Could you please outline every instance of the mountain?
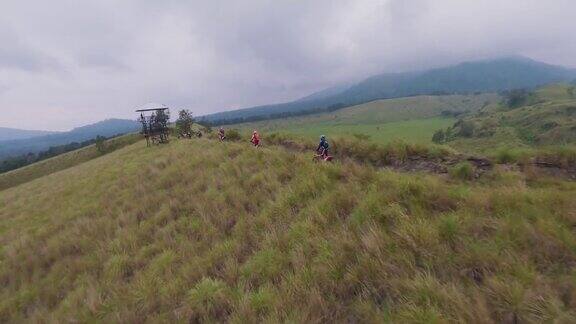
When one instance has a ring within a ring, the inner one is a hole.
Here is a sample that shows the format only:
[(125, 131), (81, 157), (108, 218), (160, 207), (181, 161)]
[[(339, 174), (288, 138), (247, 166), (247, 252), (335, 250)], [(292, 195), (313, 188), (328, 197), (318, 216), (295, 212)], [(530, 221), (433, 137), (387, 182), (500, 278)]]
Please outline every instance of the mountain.
[(345, 84), (343, 85), (339, 85), (327, 88), (323, 90), (313, 93), (312, 94), (302, 98), (298, 99), (299, 102), (316, 100), (328, 98), (343, 92), (351, 87), (351, 85), (349, 84)]
[(514, 56), (497, 59), (462, 63), (457, 65), (416, 72), (400, 73), (387, 73), (374, 76), (352, 85), (339, 88), (330, 88), (295, 101), (286, 103), (261, 106), (213, 114), (202, 117), (206, 121), (228, 120), (258, 116), (269, 116), (273, 114), (290, 113), (334, 106), (349, 106), (378, 99), (392, 98), (431, 94), (458, 94), (478, 92), (495, 92), (519, 88), (531, 88), (555, 82), (571, 81), (576, 78), (576, 70), (566, 68), (535, 61), (527, 58)]
[(0, 158), (16, 155), (25, 154), (31, 152), (35, 153), (47, 149), (52, 146), (67, 144), (73, 142), (79, 142), (95, 138), (99, 135), (107, 137), (137, 131), (141, 125), (138, 122), (130, 120), (118, 119), (108, 119), (92, 124), (76, 128), (71, 131), (29, 138), (0, 141)]
[(12, 128), (0, 127), (0, 141), (15, 140), (22, 139), (26, 139), (34, 137), (52, 134), (57, 133), (55, 132), (35, 130), (25, 130)]

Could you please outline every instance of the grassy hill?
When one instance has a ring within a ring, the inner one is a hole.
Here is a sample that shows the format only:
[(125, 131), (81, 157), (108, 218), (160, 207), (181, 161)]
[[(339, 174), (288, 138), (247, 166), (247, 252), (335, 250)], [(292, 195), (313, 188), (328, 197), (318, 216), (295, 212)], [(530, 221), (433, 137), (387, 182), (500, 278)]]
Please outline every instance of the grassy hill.
[(430, 143), (432, 135), (437, 129), (448, 127), (456, 121), (453, 116), (458, 114), (477, 111), (484, 107), (498, 102), (500, 98), (494, 94), (481, 94), (477, 95), (421, 96), (393, 99), (379, 100), (368, 103), (339, 110), (335, 112), (282, 119), (241, 124), (233, 126), (246, 130), (257, 129), (263, 132), (272, 132), (279, 131), (295, 135), (310, 137), (315, 139), (322, 133), (329, 137), (338, 136), (350, 136), (354, 134), (368, 135), (374, 141), (380, 143), (387, 143), (399, 139), (415, 143)]
[(40, 161), (27, 166), (23, 167), (4, 173), (0, 173), (0, 191), (44, 176), (88, 161), (97, 158), (103, 154), (131, 144), (141, 139), (141, 135), (137, 134), (129, 134), (106, 140), (103, 145), (105, 152), (99, 152), (95, 144), (87, 147), (62, 154), (55, 157)]
[(327, 165), (312, 164), (309, 155), (270, 146), (257, 150), (243, 143), (220, 143), (205, 139), (175, 141), (167, 145), (147, 149), (142, 141), (97, 158), (0, 192), (0, 322), (262, 322), (484, 322), (549, 322), (568, 323), (576, 321), (576, 243), (575, 182), (534, 178), (522, 173), (497, 168), (477, 182), (465, 182), (447, 177), (424, 174), (402, 174), (345, 161)]
[[(467, 151), (488, 152), (502, 148), (528, 148), (555, 145), (576, 145), (576, 86), (565, 84), (558, 84), (541, 88), (534, 91), (515, 94), (518, 103), (515, 105), (505, 104), (486, 106), (477, 113), (471, 114), (447, 131), (454, 135), (447, 143), (460, 150)], [(463, 127), (468, 128), (469, 132), (462, 132)]]

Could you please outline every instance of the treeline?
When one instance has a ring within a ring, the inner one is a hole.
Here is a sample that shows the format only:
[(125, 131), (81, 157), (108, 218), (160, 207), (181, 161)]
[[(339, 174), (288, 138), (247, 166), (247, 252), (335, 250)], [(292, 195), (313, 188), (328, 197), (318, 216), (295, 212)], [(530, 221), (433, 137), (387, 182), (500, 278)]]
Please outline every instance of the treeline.
[(229, 118), (215, 119), (210, 121), (204, 118), (199, 118), (199, 123), (208, 126), (227, 125), (261, 121), (268, 120), (279, 119), (291, 117), (302, 116), (321, 113), (326, 112), (332, 112), (344, 108), (355, 105), (359, 104), (361, 103), (347, 104), (341, 103), (337, 103), (325, 107), (294, 111), (276, 113), (264, 115), (260, 115), (243, 117)]
[(92, 139), (80, 142), (72, 142), (64, 145), (52, 146), (47, 150), (37, 153), (29, 153), (3, 159), (0, 163), (0, 173), (6, 172), (23, 167), (30, 164), (34, 163), (56, 156), (85, 147), (90, 145), (95, 144), (99, 152), (104, 153), (104, 140), (118, 136), (117, 135), (106, 138), (102, 136), (98, 136)]
[(537, 103), (538, 99), (536, 94), (534, 91), (527, 89), (515, 89), (512, 90), (500, 92), (500, 94), (503, 98), (501, 104), (506, 107), (512, 109), (517, 108), (522, 106), (531, 105)]

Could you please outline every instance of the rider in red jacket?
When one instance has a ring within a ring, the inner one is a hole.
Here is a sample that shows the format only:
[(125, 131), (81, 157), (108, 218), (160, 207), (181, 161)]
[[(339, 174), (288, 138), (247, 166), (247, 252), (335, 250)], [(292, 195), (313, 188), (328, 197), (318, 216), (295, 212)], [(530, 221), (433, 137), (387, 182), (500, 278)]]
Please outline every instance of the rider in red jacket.
[(254, 129), (253, 134), (251, 140), (254, 146), (259, 146), (260, 141), (260, 137), (257, 131), (255, 130)]

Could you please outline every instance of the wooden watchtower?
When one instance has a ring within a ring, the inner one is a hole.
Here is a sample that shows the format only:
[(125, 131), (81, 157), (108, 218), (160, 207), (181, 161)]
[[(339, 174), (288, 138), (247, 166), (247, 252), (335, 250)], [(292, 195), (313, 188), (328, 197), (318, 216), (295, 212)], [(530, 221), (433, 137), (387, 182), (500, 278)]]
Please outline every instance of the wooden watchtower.
[(147, 146), (154, 144), (163, 144), (169, 142), (169, 135), (170, 131), (168, 126), (169, 116), (169, 107), (159, 107), (161, 108), (140, 109), (135, 111), (140, 113), (139, 121), (142, 125), (141, 134), (146, 138)]

